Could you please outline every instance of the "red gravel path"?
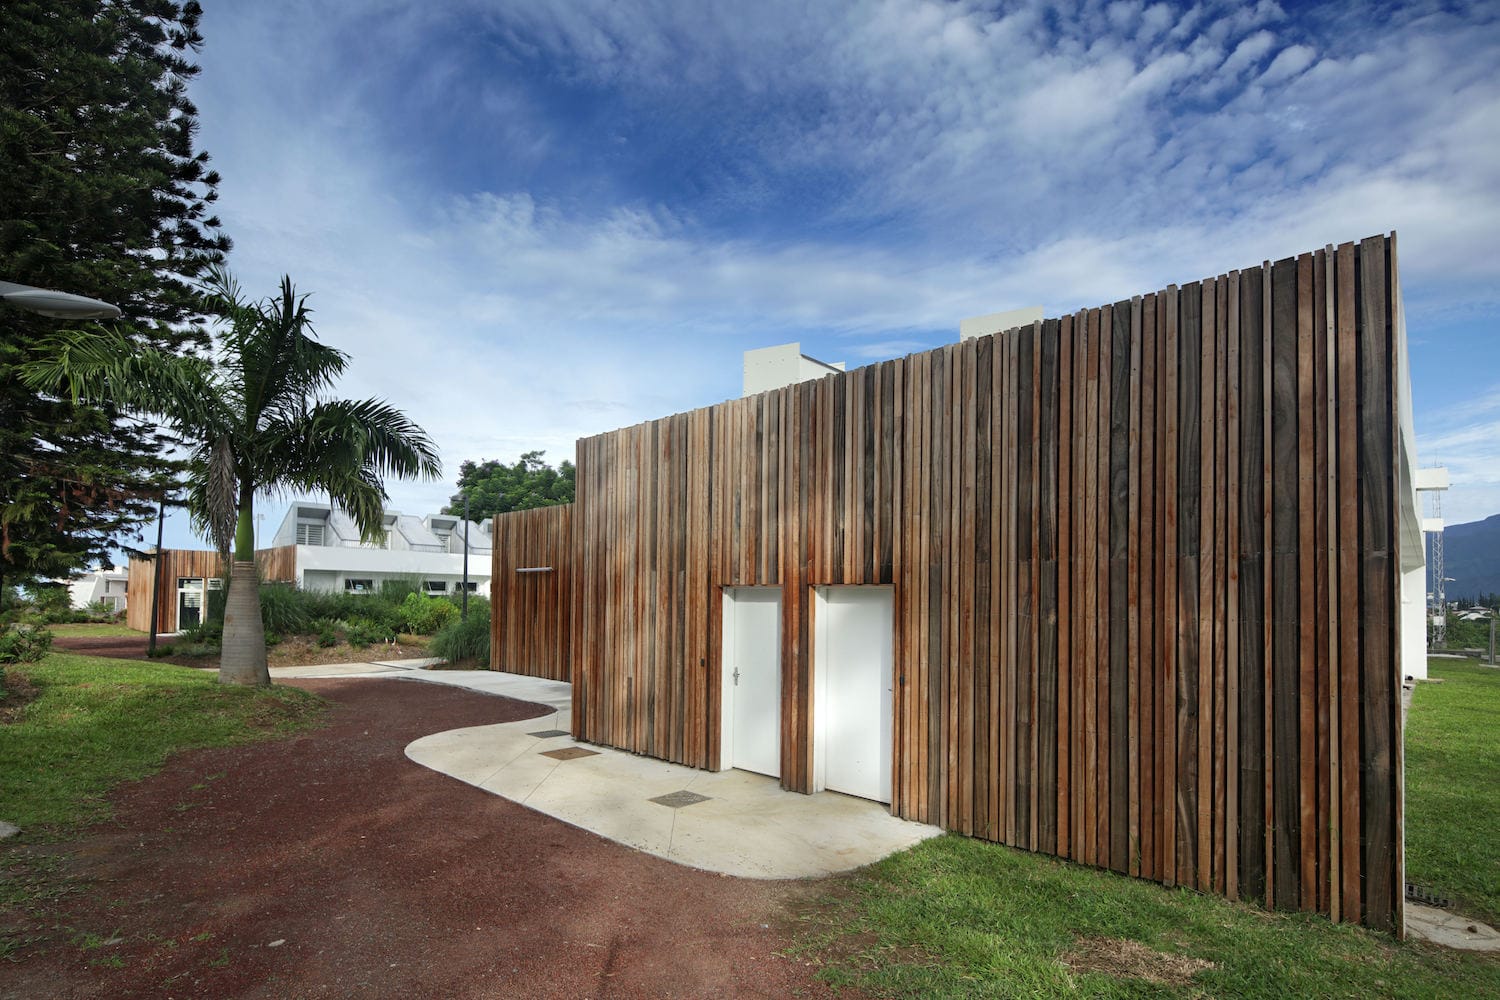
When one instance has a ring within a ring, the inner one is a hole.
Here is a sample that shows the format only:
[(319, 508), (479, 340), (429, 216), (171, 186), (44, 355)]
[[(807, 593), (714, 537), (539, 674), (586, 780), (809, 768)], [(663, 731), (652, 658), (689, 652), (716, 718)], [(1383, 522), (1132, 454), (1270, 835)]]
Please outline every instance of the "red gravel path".
[[(58, 650), (104, 657), (136, 659), (146, 659), (147, 636), (56, 636), (53, 641), (53, 648)], [(171, 639), (158, 639), (159, 643), (171, 642)]]
[[(177, 755), (160, 774), (119, 791), (115, 820), (58, 849), (66, 873), (92, 884), (53, 913), (41, 949), (0, 964), (0, 997), (576, 997), (827, 996), (807, 965), (776, 955), (786, 946), (784, 908), (808, 892), (807, 884), (753, 882), (694, 871), (633, 851), (418, 766), (401, 752), (410, 740), (438, 730), (530, 717), (539, 707), (420, 682), (361, 679), (301, 682), (332, 701), (330, 726), (291, 740)], [(86, 934), (119, 944), (80, 948)]]

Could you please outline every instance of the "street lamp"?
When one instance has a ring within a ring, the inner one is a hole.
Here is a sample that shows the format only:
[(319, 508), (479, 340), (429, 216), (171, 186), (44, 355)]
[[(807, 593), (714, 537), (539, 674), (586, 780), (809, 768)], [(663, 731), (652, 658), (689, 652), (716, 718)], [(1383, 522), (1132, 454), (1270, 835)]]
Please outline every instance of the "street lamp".
[(20, 309), (55, 318), (70, 319), (116, 319), (122, 315), (122, 310), (113, 304), (85, 296), (10, 282), (0, 281), (0, 300)]

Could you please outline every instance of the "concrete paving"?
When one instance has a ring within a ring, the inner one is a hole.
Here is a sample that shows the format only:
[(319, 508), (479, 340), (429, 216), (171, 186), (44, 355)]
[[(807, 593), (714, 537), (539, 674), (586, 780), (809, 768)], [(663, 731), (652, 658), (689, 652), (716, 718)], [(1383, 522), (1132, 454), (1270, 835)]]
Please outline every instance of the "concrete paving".
[[(809, 796), (783, 791), (775, 779), (742, 771), (706, 772), (571, 739), (571, 684), (488, 670), (430, 670), (431, 659), (271, 668), (273, 678), (335, 678), (368, 677), (443, 684), (539, 704), (551, 709), (550, 713), (520, 722), (452, 730), (430, 735), (407, 745), (406, 754), (414, 762), (623, 844), (684, 865), (741, 877), (772, 879), (822, 876), (866, 865), (942, 832), (938, 828), (897, 819), (881, 804), (832, 792)], [(535, 736), (556, 730), (564, 735)]]
[(1406, 928), (1409, 935), (1455, 949), (1494, 952), (1500, 952), (1500, 932), (1486, 924), (1445, 910), (1408, 902), (1406, 906)]
[(413, 761), (591, 832), (680, 864), (736, 876), (769, 879), (822, 876), (859, 867), (941, 833), (938, 828), (897, 819), (881, 804), (830, 792), (809, 796), (783, 791), (775, 779), (742, 771), (708, 772), (572, 740), (570, 734), (571, 684), (489, 671), (412, 671), (402, 677), (450, 684), (548, 705), (552, 713), (519, 722), (452, 730), (417, 739), (405, 749)]

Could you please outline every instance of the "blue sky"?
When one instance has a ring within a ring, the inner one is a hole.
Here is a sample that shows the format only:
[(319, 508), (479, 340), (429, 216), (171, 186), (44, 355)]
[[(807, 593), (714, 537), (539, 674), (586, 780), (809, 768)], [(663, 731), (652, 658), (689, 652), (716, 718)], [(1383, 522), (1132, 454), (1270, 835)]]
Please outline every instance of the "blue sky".
[[(798, 339), (807, 354), (856, 366), (953, 341), (961, 317), (1037, 304), (1053, 315), (1389, 229), (1399, 231), (1420, 461), (1447, 463), (1455, 478), (1444, 508), (1450, 524), (1500, 511), (1500, 74), (1500, 22), (1495, 4), (941, 3), (900, 0), (853, 3), (427, 0), (421, 3), (205, 0), (203, 72), (193, 85), (204, 147), (223, 176), (220, 212), (236, 246), (231, 262), (249, 291), (268, 294), (284, 271), (311, 293), (319, 336), (354, 356), (340, 393), (385, 396), (433, 433), (446, 461), (443, 483), (390, 483), (393, 509), (422, 514), (446, 502), (462, 459), (512, 459), (531, 448), (570, 458), (575, 438), (737, 396), (743, 350)], [(198, 544), (172, 519), (167, 544)], [(285, 508), (263, 502), (267, 537)]]

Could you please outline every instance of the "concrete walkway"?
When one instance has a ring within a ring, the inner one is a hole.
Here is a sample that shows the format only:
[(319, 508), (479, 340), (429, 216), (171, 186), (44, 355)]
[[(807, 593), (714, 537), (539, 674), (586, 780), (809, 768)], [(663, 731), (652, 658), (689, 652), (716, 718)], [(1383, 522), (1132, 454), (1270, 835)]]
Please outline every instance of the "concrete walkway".
[(742, 771), (707, 772), (594, 745), (576, 743), (570, 736), (571, 684), (487, 670), (460, 671), (420, 669), (434, 661), (419, 660), (272, 668), (274, 678), (373, 677), (446, 684), (548, 706), (552, 713), (520, 722), (459, 729), (428, 735), (405, 747), (412, 761), (620, 843), (687, 866), (742, 877), (775, 879), (823, 876), (866, 865), (942, 832), (938, 828), (894, 818), (882, 804), (831, 792), (808, 796), (782, 790), (775, 779)]

